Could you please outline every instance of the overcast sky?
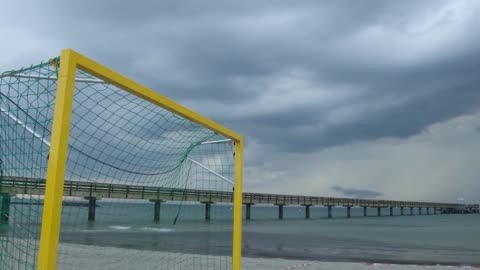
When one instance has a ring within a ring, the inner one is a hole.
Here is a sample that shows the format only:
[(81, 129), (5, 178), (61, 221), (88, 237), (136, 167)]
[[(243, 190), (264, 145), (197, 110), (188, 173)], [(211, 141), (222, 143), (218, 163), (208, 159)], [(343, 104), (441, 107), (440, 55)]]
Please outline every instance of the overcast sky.
[(108, 66), (244, 135), (246, 140), (245, 191), (332, 196), (343, 196), (455, 202), (458, 196), (470, 202), (479, 202), (480, 180), (478, 165), (480, 161), (480, 1), (257, 1), (130, 1), (85, 1), (9, 1), (1, 5), (0, 12), (0, 71), (36, 63), (58, 55), (62, 48), (70, 47)]

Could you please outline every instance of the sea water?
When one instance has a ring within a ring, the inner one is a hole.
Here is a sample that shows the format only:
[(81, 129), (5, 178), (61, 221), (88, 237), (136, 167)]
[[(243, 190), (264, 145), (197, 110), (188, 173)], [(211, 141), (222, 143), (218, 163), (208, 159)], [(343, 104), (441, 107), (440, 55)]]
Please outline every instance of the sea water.
[[(351, 218), (347, 218), (346, 208), (334, 207), (332, 220), (327, 218), (327, 209), (323, 207), (311, 207), (310, 219), (305, 219), (305, 208), (298, 206), (284, 206), (284, 220), (278, 220), (278, 206), (254, 205), (251, 211), (251, 220), (243, 222), (243, 256), (250, 258), (277, 258), (299, 260), (341, 262), (381, 262), (407, 264), (415, 264), (480, 265), (480, 214), (457, 215), (426, 215), (426, 211), (420, 216), (416, 208), (414, 215), (410, 216), (410, 209), (405, 209), (405, 215), (401, 217), (399, 209), (395, 209), (393, 217), (389, 216), (389, 209), (382, 209), (382, 217), (377, 217), (377, 209), (368, 209), (368, 217), (363, 217), (363, 208), (352, 208)], [(87, 207), (63, 206), (61, 244), (118, 249), (126, 249), (137, 252), (178, 252), (188, 254), (227, 256), (231, 255), (232, 221), (232, 205), (212, 205), (210, 222), (205, 220), (205, 209), (203, 204), (162, 204), (160, 223), (153, 223), (153, 203), (145, 202), (138, 203), (97, 201), (96, 221), (87, 222)], [(21, 204), (13, 208), (20, 211)], [(12, 218), (16, 219), (14, 210)]]

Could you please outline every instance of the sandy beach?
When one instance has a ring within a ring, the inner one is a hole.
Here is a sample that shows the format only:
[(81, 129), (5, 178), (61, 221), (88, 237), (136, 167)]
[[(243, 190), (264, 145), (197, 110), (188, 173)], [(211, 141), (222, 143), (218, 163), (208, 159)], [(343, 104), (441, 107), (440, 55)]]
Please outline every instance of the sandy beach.
[[(149, 270), (158, 269), (159, 264), (165, 268), (165, 264), (169, 264), (169, 269), (183, 269), (187, 270), (200, 269), (229, 269), (230, 258), (225, 256), (212, 256), (185, 254), (127, 249), (108, 247), (109, 248), (72, 244), (61, 244), (58, 265), (58, 269), (66, 270), (75, 269), (108, 270), (117, 270), (140, 269)], [(462, 269), (475, 269), (480, 267), (468, 266), (442, 266), (438, 265), (428, 266), (361, 263), (352, 263), (294, 260), (254, 258), (242, 258), (242, 269), (269, 270), (297, 269), (306, 270), (360, 270), (364, 269), (407, 270), (412, 270), (421, 269), (425, 270)]]

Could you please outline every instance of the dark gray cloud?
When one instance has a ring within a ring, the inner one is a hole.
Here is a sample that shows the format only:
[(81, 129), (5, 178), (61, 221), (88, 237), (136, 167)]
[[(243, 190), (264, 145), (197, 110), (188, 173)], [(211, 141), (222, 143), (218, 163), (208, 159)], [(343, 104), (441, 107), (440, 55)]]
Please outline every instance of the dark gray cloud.
[(364, 190), (352, 188), (346, 188), (338, 186), (332, 186), (331, 189), (343, 195), (344, 196), (358, 198), (375, 198), (383, 195), (383, 193), (378, 192), (370, 190)]
[[(195, 109), (251, 137), (290, 151), (311, 151), (362, 140), (373, 140), (386, 137), (404, 138), (417, 134), (429, 125), (477, 110), (480, 91), (475, 90), (480, 81), (477, 75), (479, 64), (473, 56), (478, 54), (478, 40), (471, 38), (466, 27), (474, 28), (478, 20), (467, 18), (457, 31), (466, 30), (465, 34), (443, 42), (447, 45), (454, 41), (455, 47), (437, 47), (435, 33), (456, 23), (445, 13), (431, 25), (421, 26), (428, 12), (440, 12), (449, 2), (436, 2), (399, 4), (392, 2), (366, 2), (356, 6), (348, 2), (320, 5), (316, 2), (271, 5), (267, 3), (226, 5), (219, 3), (209, 6), (192, 3), (153, 3), (145, 6), (130, 4), (113, 5), (107, 1), (93, 8), (82, 3), (72, 9), (62, 9), (68, 17), (84, 23), (77, 24), (72, 28), (83, 32), (91, 30), (88, 42), (74, 31), (69, 38), (95, 56), (126, 73), (130, 74), (157, 90), (180, 101), (194, 103)], [(322, 96), (305, 96), (303, 85), (293, 84), (287, 91), (298, 93), (289, 106), (281, 106), (278, 102), (284, 94), (280, 89), (289, 82), (276, 83), (293, 69), (308, 73), (307, 78), (291, 78), (308, 80), (311, 91), (321, 90), (335, 96), (341, 85), (348, 84), (354, 97), (322, 105)], [(350, 111), (344, 120), (324, 119), (335, 110)], [(368, 39), (370, 29), (381, 29), (378, 37), (391, 38), (394, 40)], [(104, 14), (103, 10), (115, 5), (111, 14)], [(422, 28), (420, 33), (408, 28)], [(228, 111), (235, 108), (239, 113)]]
[[(7, 69), (36, 62), (58, 54), (60, 48), (71, 47), (245, 135), (250, 147), (246, 164), (271, 166), (260, 149), (265, 149), (281, 163), (281, 157), (294, 153), (309, 154), (359, 142), (372, 142), (390, 138), (407, 139), (422, 133), (433, 125), (478, 112), (480, 103), (479, 55), (480, 43), (476, 30), (480, 25), (479, 4), (466, 1), (343, 1), (321, 2), (262, 1), (229, 3), (221, 1), (202, 2), (194, 1), (145, 1), (141, 3), (112, 1), (42, 2), (32, 1), (21, 6), (22, 20), (17, 15), (20, 7), (13, 2), (2, 6), (0, 31), (5, 38), (0, 48)], [(42, 31), (35, 30), (40, 21)]]

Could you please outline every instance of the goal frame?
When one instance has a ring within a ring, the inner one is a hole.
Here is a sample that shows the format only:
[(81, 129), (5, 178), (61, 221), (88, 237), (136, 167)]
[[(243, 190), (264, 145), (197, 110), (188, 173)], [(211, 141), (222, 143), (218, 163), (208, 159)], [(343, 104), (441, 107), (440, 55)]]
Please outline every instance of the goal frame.
[(63, 49), (61, 53), (53, 119), (52, 133), (47, 172), (43, 214), (41, 229), (38, 263), (38, 270), (56, 270), (62, 206), (63, 190), (68, 150), (68, 143), (75, 86), (75, 77), (77, 69), (86, 72), (100, 79), (149, 102), (170, 111), (207, 128), (234, 141), (235, 145), (234, 170), (234, 202), (232, 256), (232, 270), (241, 270), (242, 215), (242, 186), (243, 164), (243, 136), (201, 115), (114, 71), (90, 59), (71, 49)]

